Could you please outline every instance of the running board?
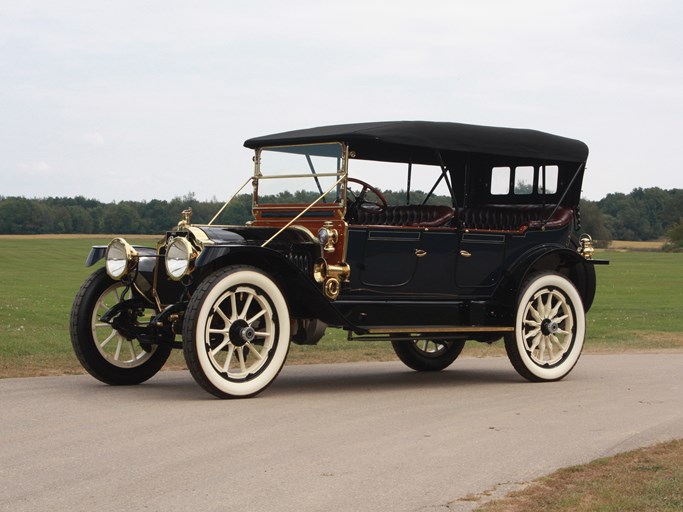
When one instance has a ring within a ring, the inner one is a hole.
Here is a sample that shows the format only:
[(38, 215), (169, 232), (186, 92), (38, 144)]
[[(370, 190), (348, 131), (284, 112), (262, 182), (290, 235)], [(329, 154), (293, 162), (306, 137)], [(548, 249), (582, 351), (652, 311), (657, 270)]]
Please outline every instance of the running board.
[(367, 334), (383, 334), (406, 333), (475, 333), (498, 332), (510, 332), (514, 331), (514, 327), (494, 327), (472, 326), (467, 327), (461, 326), (406, 326), (396, 327), (388, 326), (384, 327), (380, 326), (366, 328)]
[[(505, 333), (513, 332), (515, 327), (508, 327), (492, 326), (488, 327), (478, 326), (449, 326), (438, 325), (434, 326), (374, 326), (365, 328), (360, 335), (354, 335), (353, 331), (348, 331), (347, 339), (351, 341), (377, 341), (381, 340), (396, 341), (410, 341), (420, 339), (425, 339), (435, 341), (442, 341), (471, 338), (489, 342), (497, 340)], [(494, 335), (489, 341), (488, 335)]]

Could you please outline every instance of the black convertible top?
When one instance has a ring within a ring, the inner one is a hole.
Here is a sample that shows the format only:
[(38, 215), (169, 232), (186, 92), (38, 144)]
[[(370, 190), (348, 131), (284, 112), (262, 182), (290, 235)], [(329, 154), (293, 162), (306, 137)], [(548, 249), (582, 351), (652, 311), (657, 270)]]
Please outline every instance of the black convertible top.
[(376, 160), (411, 161), (418, 163), (435, 163), (440, 158), (447, 160), (447, 153), (472, 153), (516, 157), (552, 161), (585, 162), (588, 155), (588, 146), (580, 141), (534, 130), (524, 129), (493, 127), (446, 122), (412, 121), (392, 121), (333, 125), (278, 133), (249, 139), (243, 145), (253, 149), (268, 146), (304, 144), (330, 142), (345, 142), (353, 149), (359, 148), (358, 158)]

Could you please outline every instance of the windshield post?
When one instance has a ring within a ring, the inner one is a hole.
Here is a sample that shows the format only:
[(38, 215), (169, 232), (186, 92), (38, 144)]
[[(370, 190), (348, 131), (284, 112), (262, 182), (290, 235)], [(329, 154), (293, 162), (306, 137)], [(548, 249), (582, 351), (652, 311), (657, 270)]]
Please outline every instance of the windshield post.
[(408, 173), (407, 180), (406, 201), (406, 205), (410, 205), (410, 190), (411, 186), (412, 170), (412, 162), (408, 162)]

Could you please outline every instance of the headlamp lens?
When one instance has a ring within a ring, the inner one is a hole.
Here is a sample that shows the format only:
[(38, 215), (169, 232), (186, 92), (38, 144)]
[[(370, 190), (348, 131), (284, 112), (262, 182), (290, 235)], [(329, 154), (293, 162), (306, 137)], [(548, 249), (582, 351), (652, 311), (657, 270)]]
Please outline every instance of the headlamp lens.
[(105, 267), (108, 274), (112, 279), (119, 280), (126, 276), (134, 267), (137, 262), (137, 253), (133, 247), (121, 238), (115, 238), (108, 246), (105, 257)]
[(174, 239), (168, 244), (166, 254), (165, 261), (167, 273), (170, 278), (177, 281), (181, 279), (189, 273), (191, 261), (195, 251), (189, 241), (185, 238), (180, 237)]

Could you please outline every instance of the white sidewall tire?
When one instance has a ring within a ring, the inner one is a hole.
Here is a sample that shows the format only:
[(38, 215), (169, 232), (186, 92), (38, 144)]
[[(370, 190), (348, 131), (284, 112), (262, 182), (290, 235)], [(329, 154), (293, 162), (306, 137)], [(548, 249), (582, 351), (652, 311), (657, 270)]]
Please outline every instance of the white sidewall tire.
[[(264, 389), (277, 377), (285, 362), (289, 350), (290, 324), (288, 308), (282, 293), (276, 284), (266, 275), (258, 271), (240, 268), (228, 272), (214, 283), (200, 297), (194, 297), (188, 309), (192, 308), (192, 302), (196, 299), (201, 301), (194, 319), (188, 319), (191, 323), (193, 348), (199, 368), (194, 368), (188, 363), (196, 379), (206, 389), (205, 383), (200, 382), (195, 373), (199, 369), (212, 388), (207, 390), (215, 395), (223, 398), (234, 397), (247, 397), (255, 395)], [(206, 349), (206, 329), (214, 307), (230, 289), (241, 286), (258, 288), (266, 295), (265, 299), (270, 303), (274, 314), (274, 320), (277, 330), (273, 348), (269, 351), (267, 359), (255, 377), (243, 380), (229, 380), (217, 371)]]
[[(564, 276), (554, 273), (546, 273), (534, 278), (529, 282), (518, 303), (515, 319), (515, 330), (514, 335), (516, 351), (520, 361), (524, 367), (531, 375), (533, 380), (544, 381), (554, 381), (562, 379), (571, 371), (576, 364), (582, 351), (585, 337), (585, 314), (582, 300), (574, 285)], [(559, 362), (548, 366), (542, 366), (532, 359), (525, 345), (523, 324), (527, 305), (538, 292), (547, 289), (557, 290), (564, 295), (573, 315), (573, 322), (572, 337), (567, 350)]]

